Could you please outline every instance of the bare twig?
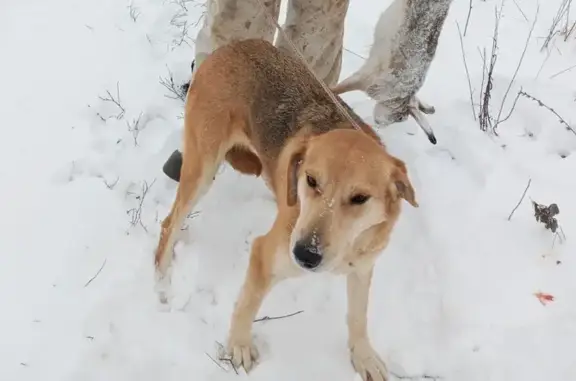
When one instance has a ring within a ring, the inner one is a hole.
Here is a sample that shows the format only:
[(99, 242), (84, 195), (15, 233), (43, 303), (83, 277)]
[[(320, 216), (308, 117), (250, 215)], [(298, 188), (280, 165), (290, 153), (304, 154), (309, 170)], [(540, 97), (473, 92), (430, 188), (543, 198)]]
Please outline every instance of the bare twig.
[(552, 51), (553, 50), (549, 49), (546, 54), (546, 58), (543, 60), (542, 64), (539, 69), (537, 73), (536, 78), (539, 78), (540, 74), (543, 69), (545, 65), (551, 57)]
[(552, 24), (548, 34), (543, 45), (540, 50), (542, 50), (548, 47), (551, 41), (555, 35), (559, 34), (557, 28), (561, 21), (567, 13), (569, 14), (570, 7), (572, 0), (563, 0), (552, 22)]
[(168, 77), (160, 77), (160, 84), (166, 88), (171, 94), (165, 94), (165, 97), (172, 99), (179, 99), (183, 102), (185, 102), (186, 94), (184, 90), (183, 86), (175, 84), (174, 80), (173, 75), (169, 68), (167, 66), (168, 73)]
[(520, 93), (519, 92), (516, 96), (507, 116), (498, 123), (500, 124), (505, 122), (509, 119), (513, 113), (516, 107), (518, 101), (520, 97)]
[(227, 372), (225, 368), (219, 363), (211, 356), (207, 353), (205, 353), (207, 357), (208, 357), (221, 369), (226, 372)]
[(468, 67), (464, 48), (463, 37), (458, 22), (456, 22), (458, 31), (459, 32), (460, 44), (462, 55), (464, 65), (467, 78), (470, 96), (470, 99), (472, 110), (474, 120), (476, 121), (476, 114), (474, 106), (473, 97), (473, 93), (471, 81)]
[(240, 374), (239, 373), (230, 356), (226, 354), (226, 351), (224, 347), (221, 343), (217, 342), (216, 341), (217, 349), (217, 350), (219, 354), (219, 359), (221, 362), (225, 362), (231, 366), (231, 367), (238, 376)]
[[(483, 91), (485, 82), (486, 72), (487, 67), (486, 64), (486, 50), (485, 46), (481, 52), (479, 48), (478, 47), (479, 53), (483, 63), (482, 68), (482, 77), (479, 95), (479, 104), (478, 102), (479, 107), (481, 107), (483, 99)], [(479, 109), (479, 113), (478, 117), (480, 115), (480, 111)]]
[(518, 4), (516, 0), (513, 0), (514, 3), (519, 11), (522, 15), (526, 22), (528, 22), (528, 18), (527, 17), (521, 8)]
[(538, 4), (534, 20), (528, 34), (524, 48), (517, 66), (512, 78), (509, 84), (503, 97), (502, 101), (494, 127), (494, 131), (500, 122), (502, 113), (506, 99), (511, 88), (515, 80), (521, 66), (523, 62), (529, 43), (537, 21), (539, 12), (539, 6)]
[(135, 7), (132, 3), (127, 6), (129, 10), (130, 18), (134, 21), (132, 22), (137, 22), (138, 17), (142, 14), (141, 13), (139, 10), (139, 8)]
[(469, 6), (466, 20), (464, 30), (463, 36), (466, 36), (467, 31), (472, 11), (473, 5), (473, 0), (470, 0), (469, 2)]
[(520, 199), (517, 204), (513, 209), (509, 215), (507, 220), (510, 221), (513, 215), (518, 208), (522, 202), (531, 184), (531, 180), (530, 178), (525, 189)]
[(364, 60), (368, 59), (367, 58), (347, 48), (344, 48), (344, 50)]
[(170, 2), (181, 7), (184, 12), (188, 12), (189, 11), (188, 7), (188, 3), (191, 3), (195, 1), (193, 0), (173, 0)]
[(300, 314), (304, 312), (305, 311), (301, 310), (287, 315), (277, 316), (275, 317), (265, 316), (261, 318), (254, 320), (254, 322), (258, 322), (274, 320), (282, 319), (287, 318)]
[(566, 240), (566, 236), (561, 226), (558, 226), (558, 229), (554, 234), (552, 245), (552, 248), (556, 247), (555, 246), (556, 240), (558, 240), (562, 245)]
[(150, 189), (155, 183), (156, 179), (149, 185), (146, 181), (143, 181), (142, 186), (142, 190), (140, 195), (136, 196), (136, 199), (139, 201), (137, 207), (131, 209), (127, 211), (131, 218), (130, 223), (132, 227), (133, 227), (139, 224), (147, 233), (147, 228), (143, 224), (141, 218), (143, 204), (146, 197)]
[[(186, 216), (185, 221), (193, 219), (199, 215), (200, 213), (200, 211), (195, 211), (191, 212)], [(184, 231), (188, 230), (189, 226), (188, 224), (184, 224), (181, 228), (181, 229), (179, 230)]]
[(576, 65), (573, 65), (568, 68), (561, 71), (549, 77), (549, 79), (552, 79), (566, 72), (570, 71), (575, 68), (576, 68)]
[(492, 120), (490, 113), (490, 107), (491, 93), (493, 86), (493, 74), (497, 62), (498, 38), (499, 25), (500, 23), (502, 12), (502, 8), (495, 7), (495, 22), (490, 62), (486, 76), (486, 80), (482, 92), (480, 105), (479, 118), (480, 127), (482, 131), (486, 131), (490, 130), (496, 134), (496, 131), (493, 129)]
[(103, 181), (104, 183), (108, 189), (113, 190), (115, 186), (116, 186), (119, 181), (119, 177), (117, 177), (117, 179), (112, 183), (108, 183), (104, 178)]
[(138, 136), (140, 132), (143, 128), (140, 125), (140, 121), (143, 113), (141, 112), (137, 118), (132, 120), (132, 122), (126, 121), (127, 127), (128, 127), (128, 131), (132, 133), (133, 137), (134, 145), (138, 147)]
[(576, 29), (576, 21), (575, 21), (570, 28), (566, 28), (565, 36), (564, 41), (566, 42), (568, 39)]
[(538, 103), (538, 105), (545, 108), (554, 114), (559, 120), (559, 122), (563, 124), (567, 130), (571, 132), (575, 135), (576, 135), (576, 130), (569, 125), (555, 110), (545, 104), (540, 100), (529, 94), (523, 91), (520, 91), (519, 94), (525, 97)]
[[(565, 42), (570, 34), (570, 27), (569, 29), (570, 21), (570, 16), (571, 6), (572, 0), (568, 1), (567, 10), (565, 14), (566, 21), (563, 33), (565, 36), (565, 38), (564, 40)], [(576, 26), (576, 21), (575, 24)]]
[[(110, 102), (116, 105), (120, 110), (119, 114), (115, 115), (116, 119), (120, 119), (124, 116), (125, 112), (125, 110), (121, 103), (121, 101), (119, 89), (119, 82), (117, 82), (117, 90), (116, 97), (115, 97), (111, 94), (109, 90), (106, 90), (107, 96), (108, 97), (105, 97), (99, 96), (99, 99), (105, 102)], [(101, 115), (100, 117), (103, 119)]]
[(190, 46), (189, 40), (192, 41), (194, 40), (188, 34), (190, 26), (187, 19), (186, 19), (188, 15), (186, 11), (182, 10), (174, 15), (171, 19), (170, 24), (178, 29), (179, 33), (177, 37), (172, 40), (173, 46), (180, 46), (184, 43)]
[(106, 263), (107, 259), (105, 259), (102, 264), (101, 266), (94, 276), (87, 281), (84, 286), (85, 289), (88, 285), (89, 285), (96, 279), (103, 269)]
[(442, 377), (438, 376), (434, 376), (426, 374), (420, 375), (415, 375), (411, 376), (405, 375), (401, 375), (397, 373), (390, 371), (389, 372), (390, 374), (396, 378), (400, 379), (401, 380), (409, 380), (413, 381), (422, 380), (432, 380), (434, 381), (443, 379)]

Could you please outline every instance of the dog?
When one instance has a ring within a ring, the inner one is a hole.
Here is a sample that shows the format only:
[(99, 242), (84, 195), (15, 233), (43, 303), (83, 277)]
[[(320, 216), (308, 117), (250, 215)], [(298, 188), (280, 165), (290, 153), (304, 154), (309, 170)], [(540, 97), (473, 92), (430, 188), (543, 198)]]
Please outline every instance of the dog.
[(360, 69), (333, 88), (334, 93), (341, 94), (355, 90), (361, 90), (377, 102), (374, 111), (374, 119), (377, 124), (384, 126), (404, 121), (411, 115), (425, 133), (432, 144), (436, 144), (437, 140), (431, 127), (424, 114), (435, 114), (435, 108), (422, 102), (415, 96), (423, 84), (436, 51), (440, 34), (452, 0), (433, 0), (427, 1), (405, 0), (396, 0), (382, 13), (375, 27), (372, 46), (367, 59)]
[(388, 243), (393, 228), (400, 214), (403, 199), (416, 208), (418, 204), (403, 161), (389, 154), (377, 134), (338, 97), (339, 101), (353, 119), (344, 117), (323, 87), (301, 61), (263, 40), (249, 39), (232, 42), (216, 50), (201, 63), (189, 89), (185, 109), (183, 162), (176, 197), (169, 214), (163, 221), (155, 259), (157, 284), (169, 285), (170, 269), (176, 235), (186, 215), (209, 189), (219, 165), (225, 161), (240, 173), (262, 177), (274, 195), (277, 206), (277, 217), (268, 233), (255, 239), (252, 245), (248, 269), (231, 320), (227, 348), (234, 365), (249, 372), (256, 363), (258, 352), (252, 342), (252, 324), (266, 294), (280, 281), (308, 273), (328, 272), (347, 276), (349, 349), (353, 366), (364, 380), (385, 381), (387, 376), (386, 366), (372, 347), (367, 332), (367, 312), (369, 292), (375, 261)]

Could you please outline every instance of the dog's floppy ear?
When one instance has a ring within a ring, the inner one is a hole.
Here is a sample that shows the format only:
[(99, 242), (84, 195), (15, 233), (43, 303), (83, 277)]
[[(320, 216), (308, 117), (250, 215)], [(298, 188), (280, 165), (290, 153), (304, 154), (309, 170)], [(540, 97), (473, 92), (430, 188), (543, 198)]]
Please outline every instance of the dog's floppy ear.
[(398, 159), (392, 158), (395, 163), (395, 167), (391, 175), (391, 178), (395, 186), (398, 193), (398, 196), (404, 199), (414, 207), (418, 207), (419, 205), (417, 201), (416, 202), (415, 192), (409, 179), (407, 174), (407, 170), (404, 162)]
[(303, 143), (299, 146), (298, 146), (291, 156), (288, 164), (287, 175), (287, 206), (293, 206), (296, 204), (298, 196), (297, 191), (298, 173), (302, 163), (306, 149), (306, 145)]

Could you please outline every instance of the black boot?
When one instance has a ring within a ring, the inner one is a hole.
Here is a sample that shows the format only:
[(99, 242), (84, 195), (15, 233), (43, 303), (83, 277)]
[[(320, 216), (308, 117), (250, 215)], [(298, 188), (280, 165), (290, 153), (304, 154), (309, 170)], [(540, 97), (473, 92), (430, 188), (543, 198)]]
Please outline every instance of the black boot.
[(182, 154), (179, 150), (175, 150), (164, 164), (162, 169), (163, 169), (164, 174), (174, 181), (179, 182), (180, 180), (180, 175), (182, 164)]
[[(175, 150), (164, 164), (162, 169), (165, 175), (176, 182), (180, 182), (180, 175), (182, 164), (182, 154), (179, 150)], [(182, 85), (183, 91), (186, 95), (189, 86), (189, 82)], [(191, 63), (191, 73), (194, 69), (195, 61), (193, 60)]]

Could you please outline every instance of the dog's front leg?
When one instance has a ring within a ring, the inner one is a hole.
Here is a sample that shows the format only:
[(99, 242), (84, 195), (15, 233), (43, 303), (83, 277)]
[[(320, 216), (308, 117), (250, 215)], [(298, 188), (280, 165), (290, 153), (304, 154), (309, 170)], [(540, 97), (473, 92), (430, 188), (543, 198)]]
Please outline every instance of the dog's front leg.
[(252, 341), (252, 326), (256, 315), (265, 297), (271, 288), (272, 280), (271, 264), (265, 253), (266, 248), (265, 241), (266, 236), (256, 238), (253, 244), (248, 268), (242, 289), (239, 297), (236, 303), (232, 318), (228, 341), (228, 352), (235, 367), (243, 366), (248, 373), (258, 359), (258, 352)]
[(347, 277), (347, 286), (348, 308), (347, 322), (349, 333), (349, 338), (348, 342), (352, 363), (355, 369), (361, 376), (362, 380), (383, 381), (387, 381), (387, 370), (384, 363), (373, 348), (368, 338), (367, 329), (367, 319), (368, 301), (373, 269), (367, 270), (350, 273)]

